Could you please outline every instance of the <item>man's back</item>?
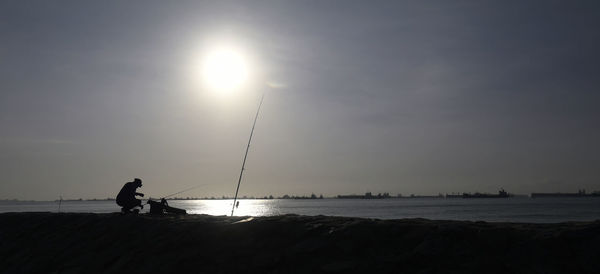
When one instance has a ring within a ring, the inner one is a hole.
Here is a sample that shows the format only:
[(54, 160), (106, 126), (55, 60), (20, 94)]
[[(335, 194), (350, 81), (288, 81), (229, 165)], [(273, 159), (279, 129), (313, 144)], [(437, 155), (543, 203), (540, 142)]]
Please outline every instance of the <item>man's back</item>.
[(122, 200), (134, 199), (135, 197), (135, 193), (136, 187), (133, 182), (127, 182), (122, 188), (117, 196), (117, 201)]

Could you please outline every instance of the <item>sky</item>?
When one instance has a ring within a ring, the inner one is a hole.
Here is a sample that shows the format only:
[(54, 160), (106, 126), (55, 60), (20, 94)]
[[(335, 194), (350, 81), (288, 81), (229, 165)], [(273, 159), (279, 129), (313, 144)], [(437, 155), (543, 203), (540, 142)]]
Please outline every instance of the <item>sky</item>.
[[(233, 196), (252, 124), (262, 94), (265, 99), (257, 120), (239, 196), (360, 194), (364, 192), (417, 195), (460, 192), (496, 192), (502, 187), (510, 193), (600, 191), (600, 4), (596, 1), (137, 1), (9, 1), (0, 2), (0, 199), (31, 199), (42, 200), (115, 197), (122, 185), (136, 177), (143, 179), (145, 196), (160, 197), (192, 187), (199, 187), (180, 196)], [(199, 66), (208, 51), (225, 44), (242, 52), (249, 72), (246, 84), (225, 95), (204, 86)]]

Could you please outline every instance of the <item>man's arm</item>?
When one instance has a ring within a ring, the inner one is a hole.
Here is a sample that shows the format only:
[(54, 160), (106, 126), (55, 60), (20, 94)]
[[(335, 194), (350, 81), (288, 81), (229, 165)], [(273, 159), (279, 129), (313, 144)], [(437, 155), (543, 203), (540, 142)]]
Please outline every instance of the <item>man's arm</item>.
[(144, 194), (142, 193), (137, 193), (136, 191), (135, 195), (138, 196), (144, 197)]

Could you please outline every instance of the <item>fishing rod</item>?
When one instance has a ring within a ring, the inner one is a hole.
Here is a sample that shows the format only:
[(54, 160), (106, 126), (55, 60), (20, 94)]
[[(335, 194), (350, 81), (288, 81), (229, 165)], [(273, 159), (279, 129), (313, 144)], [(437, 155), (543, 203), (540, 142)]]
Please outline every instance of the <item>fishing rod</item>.
[(202, 187), (211, 184), (202, 184), (179, 191), (165, 196), (162, 198), (160, 198), (160, 203), (159, 201), (155, 201), (149, 198), (146, 203), (150, 205), (150, 209), (149, 213), (157, 215), (167, 214), (183, 214), (183, 215), (187, 214), (186, 210), (172, 207), (168, 205), (166, 198), (171, 197), (171, 196)]
[(233, 216), (236, 205), (237, 198), (243, 174), (243, 172), (245, 169), (245, 165), (250, 145), (257, 120), (259, 113), (261, 107), (264, 99), (264, 93), (263, 93), (259, 104), (253, 124), (249, 138), (248, 144), (245, 153), (243, 160), (242, 166), (239, 177), (235, 195), (232, 207), (231, 216)]
[(194, 187), (188, 188), (184, 190), (162, 197), (164, 198), (162, 199), (166, 198), (185, 192), (198, 188), (204, 186), (208, 185), (206, 184), (202, 184), (204, 185), (199, 185)]

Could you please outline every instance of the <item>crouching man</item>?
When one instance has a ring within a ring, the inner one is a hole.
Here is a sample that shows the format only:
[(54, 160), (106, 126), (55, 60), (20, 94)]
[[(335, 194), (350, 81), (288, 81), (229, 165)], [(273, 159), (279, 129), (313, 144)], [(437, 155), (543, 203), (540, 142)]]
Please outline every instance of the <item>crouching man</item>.
[[(142, 186), (142, 182), (140, 178), (135, 178), (133, 182), (127, 182), (122, 188), (116, 198), (117, 205), (122, 206), (122, 213), (130, 213), (133, 208), (137, 206), (143, 209), (143, 205), (141, 204), (141, 200), (135, 198), (135, 196), (139, 196), (143, 197), (145, 194), (135, 192), (137, 188)], [(135, 211), (140, 212), (137, 208)]]

